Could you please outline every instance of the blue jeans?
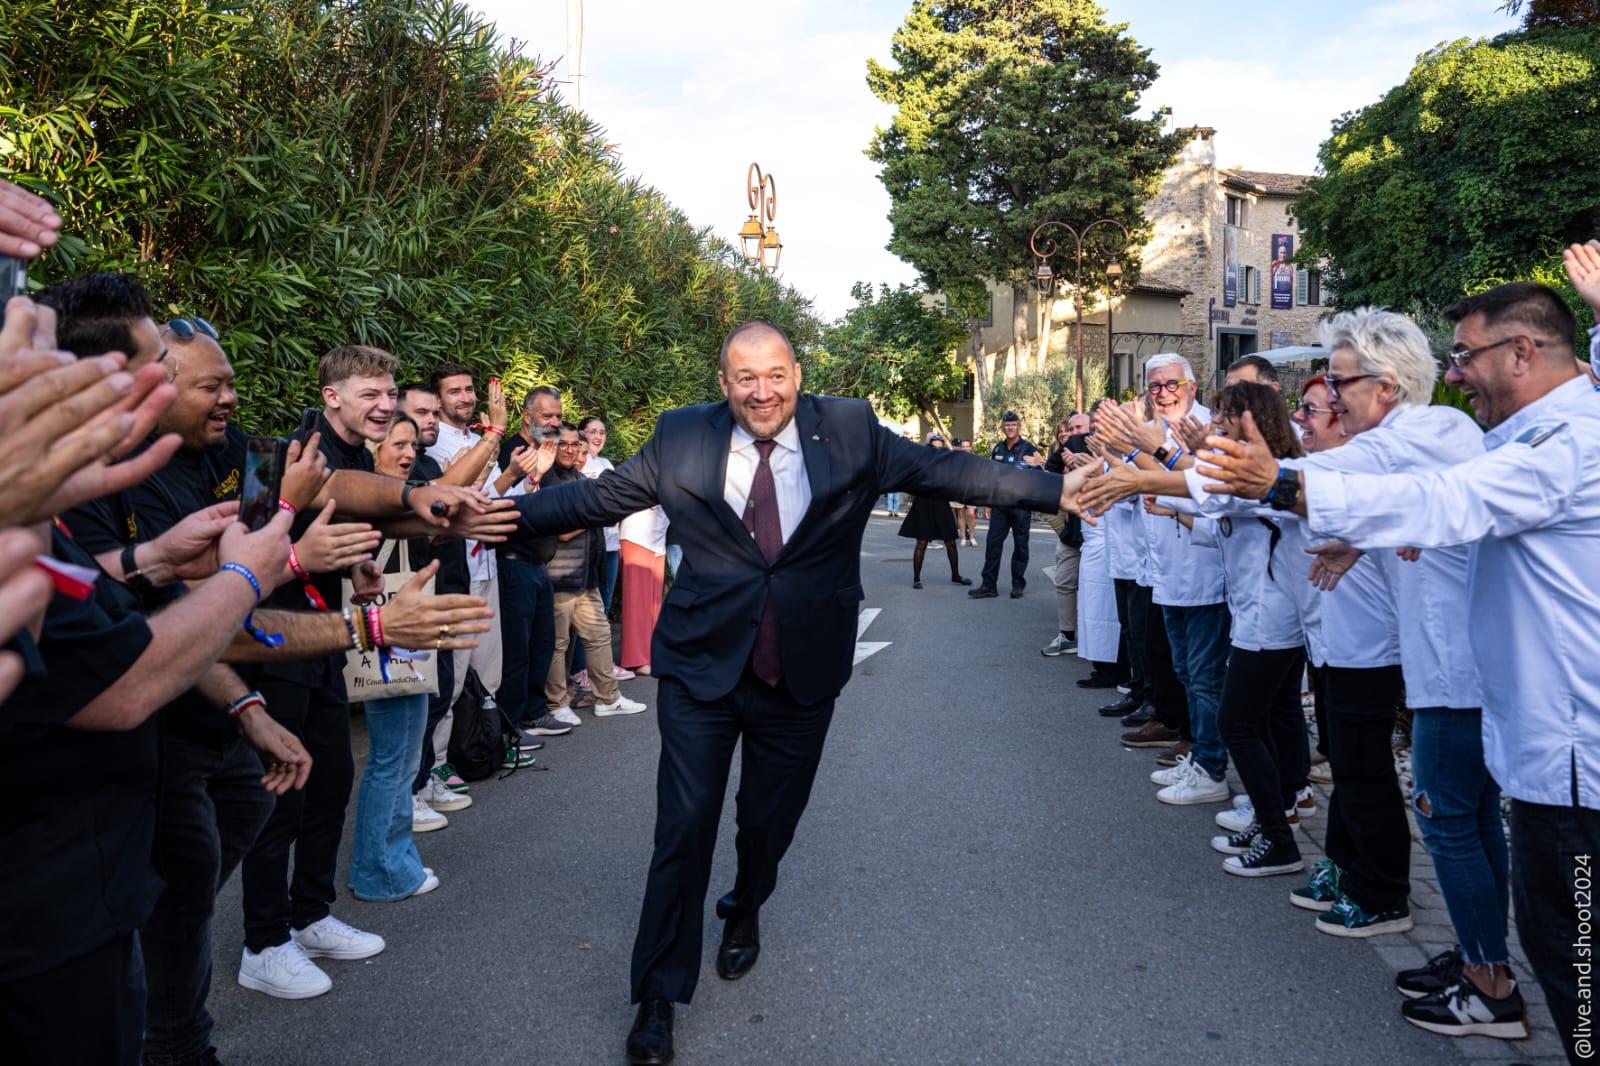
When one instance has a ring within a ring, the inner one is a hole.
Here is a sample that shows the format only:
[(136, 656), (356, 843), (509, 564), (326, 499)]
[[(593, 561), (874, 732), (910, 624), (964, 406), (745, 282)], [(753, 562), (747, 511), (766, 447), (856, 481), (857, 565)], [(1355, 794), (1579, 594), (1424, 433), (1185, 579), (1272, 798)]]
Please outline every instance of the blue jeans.
[(886, 494), (886, 509), (892, 513), (897, 513), (901, 510), (902, 494), (898, 492), (891, 492)]
[(410, 785), (419, 757), (427, 714), (428, 696), (421, 694), (366, 701), (364, 711), (370, 749), (360, 784), (353, 840), (350, 886), (355, 897), (369, 901), (390, 901), (410, 897), (426, 878), (412, 835), (412, 796)]
[[(609, 617), (619, 573), (620, 551), (606, 551), (599, 590), (604, 611)], [(581, 641), (574, 641), (575, 649), (571, 671), (575, 673), (586, 668), (587, 664), (584, 647)]]
[(1186, 692), (1192, 741), (1191, 758), (1214, 779), (1220, 779), (1227, 773), (1228, 757), (1218, 723), (1218, 714), (1228, 662), (1230, 617), (1226, 604), (1178, 607), (1161, 606), (1162, 613), (1172, 654), (1174, 672)]
[(1433, 859), (1440, 886), (1467, 965), (1490, 965), (1508, 963), (1509, 850), (1502, 823), (1499, 787), (1485, 767), (1481, 730), (1481, 709), (1415, 708), (1412, 728), (1414, 791), (1412, 803), (1424, 841)]
[(550, 709), (544, 698), (544, 690), (556, 641), (554, 626), (554, 592), (546, 567), (523, 559), (508, 558), (503, 552), (499, 559), (500, 619), (502, 638), (502, 681), (495, 698), (507, 720), (518, 725), (527, 725), (542, 717)]

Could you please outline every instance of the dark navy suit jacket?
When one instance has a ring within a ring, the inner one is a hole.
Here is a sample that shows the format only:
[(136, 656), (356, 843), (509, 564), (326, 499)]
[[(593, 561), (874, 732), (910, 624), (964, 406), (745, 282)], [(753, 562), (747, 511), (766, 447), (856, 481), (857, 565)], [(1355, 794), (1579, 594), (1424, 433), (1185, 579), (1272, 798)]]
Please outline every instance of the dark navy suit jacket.
[(767, 564), (740, 518), (724, 501), (724, 485), (733, 421), (726, 402), (674, 409), (659, 417), (653, 436), (635, 456), (596, 479), (581, 479), (517, 499), (524, 531), (538, 535), (611, 524), (660, 503), (683, 550), (683, 564), (664, 605), (652, 642), (652, 673), (680, 681), (696, 699), (712, 702), (733, 690), (745, 669), (768, 596), (777, 604), (784, 676), (792, 696), (803, 705), (835, 697), (851, 675), (862, 590), (859, 563), (863, 531), (876, 499), (887, 490), (982, 505), (1055, 512), (1059, 507), (1061, 477), (1007, 466), (978, 456), (912, 444), (881, 424), (866, 401), (801, 394), (795, 416), (811, 497), (810, 505), (774, 563)]

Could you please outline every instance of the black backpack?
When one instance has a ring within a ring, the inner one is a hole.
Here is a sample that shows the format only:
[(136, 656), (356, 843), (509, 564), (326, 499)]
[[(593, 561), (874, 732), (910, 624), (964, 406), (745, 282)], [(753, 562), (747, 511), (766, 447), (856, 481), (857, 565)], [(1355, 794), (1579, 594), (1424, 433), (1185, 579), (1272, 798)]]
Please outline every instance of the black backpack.
[(463, 689), (453, 708), (453, 721), (448, 747), (448, 758), (458, 774), (466, 781), (478, 781), (491, 777), (505, 756), (505, 726), (500, 712), (474, 670), (469, 669)]

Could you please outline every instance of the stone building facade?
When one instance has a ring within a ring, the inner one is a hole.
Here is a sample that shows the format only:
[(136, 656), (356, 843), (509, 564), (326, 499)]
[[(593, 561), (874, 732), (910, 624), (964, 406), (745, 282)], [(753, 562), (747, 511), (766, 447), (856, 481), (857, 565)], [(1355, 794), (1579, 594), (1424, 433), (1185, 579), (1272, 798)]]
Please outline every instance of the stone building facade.
[[(1322, 304), (1321, 280), (1317, 272), (1275, 262), (1275, 247), (1287, 244), (1291, 253), (1298, 249), (1301, 235), (1287, 212), (1306, 182), (1306, 176), (1218, 167), (1215, 129), (1198, 127), (1163, 179), (1159, 192), (1145, 209), (1155, 232), (1142, 251), (1143, 278), (1189, 290), (1183, 301), (1183, 339), (1177, 349), (1190, 359), (1201, 382), (1219, 383), (1228, 365), (1239, 356), (1268, 349), (1312, 344), (1315, 326), (1331, 310)], [(1117, 378), (1130, 384), (1127, 367)]]

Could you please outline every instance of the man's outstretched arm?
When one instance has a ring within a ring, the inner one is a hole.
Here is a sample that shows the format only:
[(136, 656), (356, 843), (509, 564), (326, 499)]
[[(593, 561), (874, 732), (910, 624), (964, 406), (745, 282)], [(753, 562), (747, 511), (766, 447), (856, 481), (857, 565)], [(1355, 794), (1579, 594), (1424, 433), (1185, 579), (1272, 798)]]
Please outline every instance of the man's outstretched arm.
[(657, 506), (659, 478), (659, 419), (656, 433), (633, 457), (595, 479), (580, 478), (514, 498), (520, 516), (520, 533), (536, 537), (616, 524), (625, 516)]
[(1017, 507), (1050, 514), (1063, 508), (1063, 476), (1030, 469), (1017, 468), (969, 453), (931, 448), (905, 440), (881, 424), (877, 429), (877, 462), (878, 488), (989, 507)]

